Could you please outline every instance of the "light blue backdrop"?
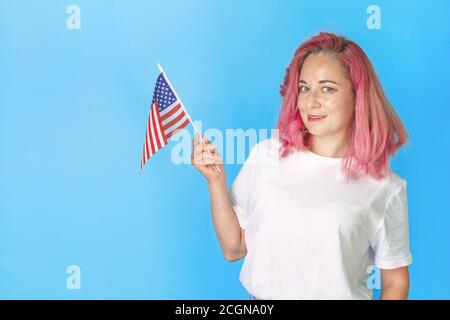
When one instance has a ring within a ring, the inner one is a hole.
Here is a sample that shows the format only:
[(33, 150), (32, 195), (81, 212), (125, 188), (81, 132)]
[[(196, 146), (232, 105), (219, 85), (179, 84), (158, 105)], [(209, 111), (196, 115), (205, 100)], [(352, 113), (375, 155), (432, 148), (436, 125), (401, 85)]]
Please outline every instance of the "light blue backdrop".
[[(242, 262), (229, 263), (223, 258), (213, 228), (206, 182), (191, 165), (174, 165), (170, 159), (172, 144), (157, 152), (138, 177), (139, 164), (158, 62), (164, 67), (194, 120), (202, 120), (204, 130), (210, 128), (273, 128), (280, 105), (279, 88), (285, 69), (298, 45), (319, 30), (344, 34), (361, 45), (373, 63), (389, 98), (398, 111), (410, 134), (411, 144), (402, 150), (392, 162), (393, 169), (408, 181), (412, 254), (410, 299), (450, 298), (450, 229), (449, 181), (450, 177), (449, 40), (449, 1), (118, 1), (114, 0), (34, 1), (1, 1), (0, 7), (0, 298), (30, 298), (95, 299), (99, 298), (198, 299), (247, 299), (248, 295), (238, 280)], [(66, 8), (73, 3), (81, 8), (81, 30), (68, 30)], [(381, 8), (381, 29), (369, 30), (365, 23), (369, 16), (365, 9), (373, 3)], [(81, 269), (81, 289), (69, 290), (66, 285), (68, 265), (78, 265)], [(229, 185), (241, 166), (236, 164), (226, 166)]]

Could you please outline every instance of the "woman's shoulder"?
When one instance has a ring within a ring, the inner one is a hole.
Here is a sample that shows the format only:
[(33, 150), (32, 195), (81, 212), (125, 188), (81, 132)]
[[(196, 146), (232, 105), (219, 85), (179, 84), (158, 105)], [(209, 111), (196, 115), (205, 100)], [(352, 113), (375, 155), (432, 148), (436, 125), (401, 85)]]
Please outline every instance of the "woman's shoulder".
[(403, 177), (401, 176), (397, 173), (391, 170), (391, 175), (390, 182), (393, 184), (398, 187), (402, 185), (406, 185), (407, 184), (407, 180)]
[(397, 173), (391, 170), (390, 173), (380, 180), (374, 182), (380, 184), (380, 193), (381, 199), (384, 199), (383, 203), (387, 203), (393, 196), (400, 194), (406, 194), (407, 180), (401, 176)]
[(391, 195), (399, 191), (399, 190), (403, 190), (406, 191), (407, 184), (407, 180), (403, 177), (401, 176), (397, 173), (391, 170), (391, 175), (386, 178), (388, 181), (387, 185), (388, 183), (389, 189), (388, 187), (389, 192), (387, 192)]

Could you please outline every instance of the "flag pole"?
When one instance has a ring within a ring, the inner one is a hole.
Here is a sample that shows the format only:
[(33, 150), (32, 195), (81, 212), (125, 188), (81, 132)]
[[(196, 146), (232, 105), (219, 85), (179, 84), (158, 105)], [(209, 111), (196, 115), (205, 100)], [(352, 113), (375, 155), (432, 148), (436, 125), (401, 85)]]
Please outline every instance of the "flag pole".
[[(199, 134), (200, 140), (200, 141), (203, 145), (205, 143), (200, 132), (192, 120), (184, 105), (182, 101), (179, 97), (169, 79), (167, 75), (158, 62), (157, 64), (158, 68), (160, 71), (160, 72), (165, 74), (166, 76), (166, 80), (174, 93), (176, 97), (176, 99), (180, 101), (180, 103), (184, 109), (187, 116), (195, 131)], [(220, 173), (221, 171), (217, 164), (215, 167), (218, 171)]]

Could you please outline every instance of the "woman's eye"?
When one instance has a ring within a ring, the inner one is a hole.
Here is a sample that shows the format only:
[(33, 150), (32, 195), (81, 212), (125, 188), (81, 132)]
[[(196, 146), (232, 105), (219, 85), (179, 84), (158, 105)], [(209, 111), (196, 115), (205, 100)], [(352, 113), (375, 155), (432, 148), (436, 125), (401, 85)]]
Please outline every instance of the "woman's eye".
[(328, 93), (326, 94), (332, 93), (336, 90), (335, 89), (330, 87), (323, 87), (322, 89), (324, 93)]
[(306, 86), (300, 86), (300, 92), (305, 93), (309, 90)]

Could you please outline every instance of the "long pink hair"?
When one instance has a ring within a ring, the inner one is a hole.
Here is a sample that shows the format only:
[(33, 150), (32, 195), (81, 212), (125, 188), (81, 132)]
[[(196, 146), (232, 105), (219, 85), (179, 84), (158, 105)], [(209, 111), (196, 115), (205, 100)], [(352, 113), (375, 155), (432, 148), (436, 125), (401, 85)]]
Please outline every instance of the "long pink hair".
[(346, 70), (347, 76), (353, 86), (354, 98), (354, 109), (349, 137), (347, 153), (344, 159), (342, 168), (346, 177), (350, 179), (355, 179), (362, 173), (368, 174), (378, 180), (387, 175), (391, 176), (389, 165), (389, 157), (408, 141), (408, 135), (398, 115), (386, 97), (374, 70), (366, 54), (356, 43), (343, 37), (330, 33), (321, 32), (306, 41), (297, 49), (284, 77), (284, 81), (280, 88), (280, 93), (283, 98), (277, 125), (279, 142), (281, 142), (280, 156), (285, 157), (295, 150), (302, 151), (309, 148), (311, 137), (301, 118), (297, 105), (297, 100), (299, 92), (299, 76), (304, 61), (309, 54), (321, 52), (330, 54), (336, 58)]

